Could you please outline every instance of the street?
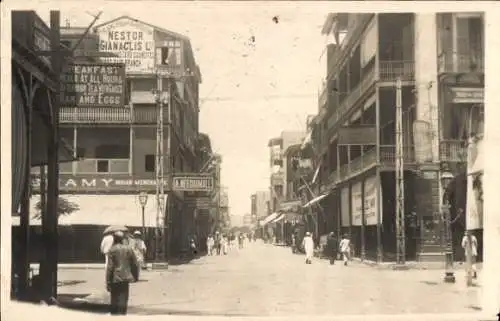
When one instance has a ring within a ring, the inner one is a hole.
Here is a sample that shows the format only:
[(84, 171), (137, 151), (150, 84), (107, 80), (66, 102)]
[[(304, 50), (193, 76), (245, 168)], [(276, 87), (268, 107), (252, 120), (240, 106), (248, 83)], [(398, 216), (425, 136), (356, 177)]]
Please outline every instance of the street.
[[(442, 282), (443, 270), (418, 270), (396, 271), (376, 268), (357, 262), (346, 267), (341, 264), (330, 266), (327, 260), (315, 259), (311, 265), (304, 264), (304, 256), (292, 254), (290, 248), (256, 242), (248, 244), (243, 250), (234, 249), (226, 256), (203, 257), (188, 264), (171, 267), (164, 271), (144, 271), (141, 276), (143, 280), (131, 286), (129, 314), (166, 314), (256, 316), (363, 314), (440, 313), (457, 313), (478, 312), (480, 287), (466, 288), (462, 269), (457, 272), (457, 284), (446, 284)], [(105, 290), (103, 269), (60, 269), (58, 279), (67, 285), (59, 286), (59, 294), (81, 296), (92, 294), (86, 299), (90, 302), (104, 303), (108, 300)]]

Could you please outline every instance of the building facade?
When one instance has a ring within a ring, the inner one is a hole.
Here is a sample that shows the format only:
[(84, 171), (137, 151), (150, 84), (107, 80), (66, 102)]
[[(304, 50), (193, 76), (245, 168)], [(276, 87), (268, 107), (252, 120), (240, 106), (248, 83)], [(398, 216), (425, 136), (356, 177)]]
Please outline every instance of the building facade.
[(279, 137), (271, 139), (268, 144), (270, 152), (270, 197), (270, 206), (271, 212), (277, 212), (280, 208), (280, 204), (285, 200), (286, 187), (285, 172), (286, 170), (284, 160), (284, 151), (293, 145), (301, 144), (305, 136), (305, 132), (295, 131), (283, 131)]
[[(380, 261), (394, 259), (396, 250), (395, 192), (396, 150), (396, 105), (400, 103), (402, 111), (402, 131), (404, 168), (404, 209), (406, 225), (406, 259), (433, 260), (441, 253), (442, 235), (441, 202), (443, 194), (440, 184), (440, 177), (443, 164), (452, 169), (455, 179), (450, 191), (445, 191), (458, 201), (451, 203), (452, 217), (466, 204), (458, 204), (459, 195), (465, 191), (464, 178), (465, 152), (468, 137), (481, 131), (484, 85), (484, 36), (483, 15), (474, 13), (415, 14), (411, 13), (368, 14), (329, 14), (322, 31), (330, 40), (326, 50), (326, 61), (327, 76), (319, 100), (319, 111), (313, 122), (312, 140), (319, 169), (318, 189), (326, 197), (320, 202), (340, 225), (339, 232), (350, 233), (356, 255)], [(451, 224), (455, 238), (462, 237), (459, 224)], [(401, 84), (400, 99), (398, 99), (396, 87), (398, 78)]]
[[(185, 251), (189, 245), (189, 239), (196, 234), (196, 207), (190, 202), (185, 201), (188, 192), (177, 192), (169, 188), (172, 175), (182, 173), (198, 173), (203, 159), (199, 150), (198, 121), (199, 115), (198, 94), (201, 75), (195, 60), (189, 39), (182, 35), (124, 16), (97, 26), (83, 39), (75, 53), (75, 62), (83, 67), (69, 71), (60, 112), (60, 134), (74, 147), (74, 156), (81, 160), (60, 166), (60, 194), (69, 201), (77, 205), (78, 210), (61, 219), (61, 224), (72, 225), (70, 235), (88, 235), (89, 237), (71, 237), (73, 244), (61, 253), (61, 260), (81, 260), (83, 248), (77, 243), (79, 239), (98, 249), (101, 230), (109, 225), (125, 225), (132, 229), (140, 229), (143, 223), (148, 233), (147, 237), (151, 259), (155, 253), (154, 230), (161, 220), (166, 223), (166, 255), (173, 257)], [(165, 211), (159, 215), (155, 197), (157, 186), (156, 175), (159, 151), (159, 132), (163, 132), (165, 203)], [(61, 31), (62, 43), (72, 48), (83, 34), (84, 28), (63, 27)], [(84, 67), (95, 64), (122, 67), (125, 71), (101, 75), (93, 75), (91, 69)], [(144, 209), (144, 219), (137, 195), (142, 192), (146, 192), (149, 196)], [(163, 127), (160, 131), (158, 119), (163, 112)], [(34, 170), (34, 186), (38, 185), (38, 173)], [(98, 256), (94, 255), (86, 260), (97, 260)], [(107, 91), (108, 95), (100, 93), (96, 95), (99, 90)]]

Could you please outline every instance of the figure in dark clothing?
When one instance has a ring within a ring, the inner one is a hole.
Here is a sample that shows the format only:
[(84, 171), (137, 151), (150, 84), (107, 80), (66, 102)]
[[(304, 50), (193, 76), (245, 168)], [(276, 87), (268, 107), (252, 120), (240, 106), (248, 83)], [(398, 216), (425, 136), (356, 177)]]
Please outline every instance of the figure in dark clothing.
[(326, 247), (327, 253), (326, 253), (330, 260), (330, 264), (334, 264), (337, 257), (338, 246), (338, 242), (334, 232), (330, 232), (327, 238), (327, 245)]
[(129, 295), (129, 284), (138, 280), (139, 265), (135, 254), (131, 246), (124, 244), (124, 232), (118, 231), (113, 234), (114, 242), (108, 253), (109, 258), (106, 270), (106, 275), (107, 289), (110, 293), (111, 297), (110, 311), (112, 315), (125, 315), (127, 311)]

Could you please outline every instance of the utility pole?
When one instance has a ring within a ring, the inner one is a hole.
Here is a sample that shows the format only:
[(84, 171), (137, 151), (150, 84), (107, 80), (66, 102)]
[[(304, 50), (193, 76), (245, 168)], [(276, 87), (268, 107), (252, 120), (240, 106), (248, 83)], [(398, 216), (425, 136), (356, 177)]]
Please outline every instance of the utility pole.
[(396, 159), (395, 163), (396, 171), (395, 175), (396, 177), (396, 224), (397, 250), (396, 265), (401, 267), (405, 265), (406, 254), (405, 235), (405, 221), (404, 186), (404, 159), (402, 117), (403, 119), (402, 110), (402, 87), (401, 80), (399, 77), (396, 81), (396, 120), (395, 118), (396, 126)]
[[(156, 197), (157, 211), (156, 215), (155, 244), (156, 251), (155, 256), (155, 266), (164, 264), (166, 259), (165, 254), (166, 243), (165, 232), (165, 197), (164, 182), (165, 184), (164, 173), (164, 168), (165, 164), (164, 157), (164, 108), (163, 79), (158, 69), (156, 72), (157, 83), (157, 87), (154, 92), (157, 105), (158, 106), (156, 136), (156, 160), (155, 164), (156, 192)], [(167, 146), (168, 152), (170, 157), (169, 145)], [(170, 111), (170, 107), (168, 104), (167, 106)], [(170, 140), (170, 132), (168, 138)]]

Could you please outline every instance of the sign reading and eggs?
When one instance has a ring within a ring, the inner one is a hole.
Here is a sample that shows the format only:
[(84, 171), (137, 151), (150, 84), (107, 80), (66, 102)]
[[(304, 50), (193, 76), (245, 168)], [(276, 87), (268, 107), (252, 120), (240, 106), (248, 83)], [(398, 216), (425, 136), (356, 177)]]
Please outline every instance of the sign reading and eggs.
[(126, 18), (102, 26), (97, 29), (99, 37), (99, 51), (113, 53), (118, 57), (110, 57), (102, 58), (102, 61), (116, 63), (124, 63), (126, 68), (126, 73), (137, 74), (148, 74), (154, 72), (155, 54), (154, 29), (142, 23)]

